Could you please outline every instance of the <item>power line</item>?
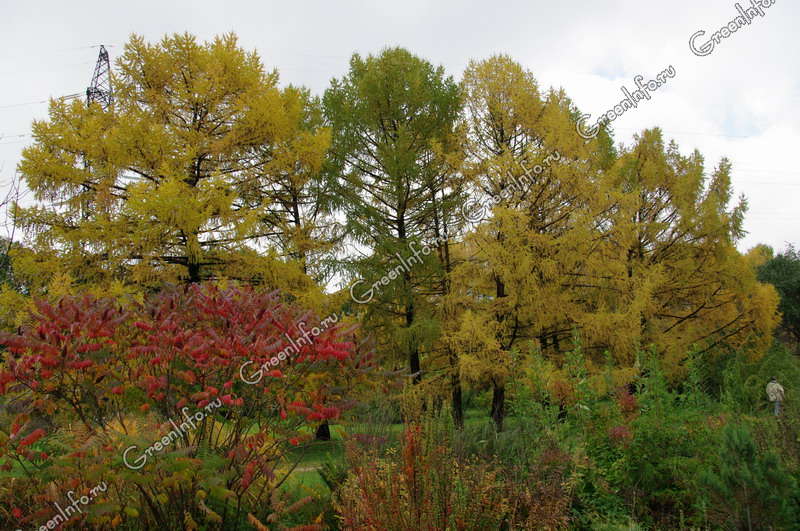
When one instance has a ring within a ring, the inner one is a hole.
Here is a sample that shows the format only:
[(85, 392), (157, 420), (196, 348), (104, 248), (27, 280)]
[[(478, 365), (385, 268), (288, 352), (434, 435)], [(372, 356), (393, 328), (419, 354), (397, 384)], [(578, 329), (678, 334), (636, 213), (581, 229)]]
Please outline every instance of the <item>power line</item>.
[[(663, 133), (671, 135), (684, 135), (707, 136), (719, 137), (734, 138), (744, 139), (753, 138), (758, 138), (755, 136), (732, 135), (712, 133), (689, 132), (667, 131), (669, 130), (660, 129)], [(641, 131), (641, 128), (631, 128), (613, 127), (612, 125), (611, 129), (614, 130)]]
[(57, 97), (53, 97), (49, 99), (27, 102), (5, 105), (0, 106), (0, 109), (12, 108), (40, 104), (49, 103), (50, 99), (59, 100), (65, 101), (77, 98), (84, 95), (81, 93), (74, 93), (61, 96)]
[(46, 103), (50, 100), (39, 100), (37, 101), (27, 102), (0, 106), (0, 109), (19, 107), (23, 106), (34, 105), (39, 104)]
[(65, 48), (55, 51), (59, 52), (79, 50), (90, 49), (95, 48), (99, 48), (103, 46), (107, 47), (116, 47), (116, 44), (99, 44), (95, 45), (89, 45), (69, 48)]
[[(780, 173), (787, 174), (800, 175), (800, 172), (792, 170), (763, 169), (753, 168), (746, 168), (740, 167), (739, 170), (746, 172), (774, 173)], [(735, 166), (734, 169), (738, 169)]]
[(755, 181), (737, 181), (733, 184), (748, 184), (759, 185), (782, 186), (800, 186), (800, 183), (791, 183), (771, 182), (761, 181), (763, 182)]

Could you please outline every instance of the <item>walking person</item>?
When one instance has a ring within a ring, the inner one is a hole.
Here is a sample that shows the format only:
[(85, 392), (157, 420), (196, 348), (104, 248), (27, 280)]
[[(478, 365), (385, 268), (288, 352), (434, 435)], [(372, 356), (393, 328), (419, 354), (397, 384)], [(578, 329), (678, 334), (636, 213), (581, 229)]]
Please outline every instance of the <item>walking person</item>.
[(778, 382), (776, 378), (772, 377), (766, 388), (766, 392), (769, 400), (774, 403), (774, 412), (775, 416), (779, 416), (781, 413), (782, 403), (784, 400), (785, 390)]

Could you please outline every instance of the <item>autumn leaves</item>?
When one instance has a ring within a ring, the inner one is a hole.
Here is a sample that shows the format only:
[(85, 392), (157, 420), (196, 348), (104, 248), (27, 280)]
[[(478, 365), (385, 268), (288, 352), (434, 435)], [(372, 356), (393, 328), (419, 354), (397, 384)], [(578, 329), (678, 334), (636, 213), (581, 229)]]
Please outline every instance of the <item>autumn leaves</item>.
[[(203, 44), (188, 35), (175, 35), (152, 45), (134, 36), (117, 65), (115, 106), (110, 110), (53, 102), (49, 120), (34, 124), (35, 144), (27, 149), (20, 170), (42, 205), (16, 209), (17, 220), (31, 235), (28, 247), (16, 251), (15, 271), (33, 294), (69, 292), (73, 285), (118, 296), (158, 288), (166, 282), (229, 280), (281, 289), (320, 315), (351, 312), (377, 339), (382, 353), (407, 367), (415, 382), (430, 386), (431, 394), (450, 396), (458, 419), (461, 380), (495, 388), (494, 419), (502, 424), (505, 382), (533, 356), (541, 356), (555, 369), (576, 336), (597, 361), (607, 352), (628, 371), (642, 348), (653, 349), (666, 359), (671, 376), (680, 377), (687, 349), (718, 352), (731, 348), (763, 346), (774, 324), (775, 293), (760, 284), (734, 246), (742, 231), (743, 202), (731, 206), (730, 164), (724, 160), (710, 171), (699, 153), (684, 155), (656, 129), (643, 132), (630, 146), (618, 147), (605, 129), (589, 140), (575, 133), (582, 115), (562, 89), (541, 90), (532, 74), (506, 55), (471, 62), (459, 80), (407, 50), (392, 47), (365, 57), (355, 54), (345, 75), (333, 80), (321, 99), (302, 88), (280, 86), (277, 72), (266, 72), (258, 56), (241, 49), (231, 34)], [(323, 292), (344, 287), (333, 299)], [(449, 376), (427, 380), (426, 373)]]

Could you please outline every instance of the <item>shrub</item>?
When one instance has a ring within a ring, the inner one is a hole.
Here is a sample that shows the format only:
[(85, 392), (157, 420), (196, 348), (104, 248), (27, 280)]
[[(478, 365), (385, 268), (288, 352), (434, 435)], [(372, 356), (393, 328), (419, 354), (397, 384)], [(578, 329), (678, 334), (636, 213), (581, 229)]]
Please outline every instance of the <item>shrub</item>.
[[(302, 443), (311, 426), (340, 414), (339, 396), (326, 387), (338, 372), (353, 370), (360, 363), (341, 326), (328, 326), (310, 314), (280, 300), (277, 293), (260, 293), (254, 290), (196, 285), (155, 294), (144, 303), (121, 306), (112, 300), (68, 296), (53, 306), (39, 301), (32, 326), (0, 338), (8, 350), (4, 369), (0, 374), (0, 392), (24, 407), (0, 438), (0, 466), (14, 477), (12, 489), (1, 489), (2, 506), (20, 509), (0, 515), (4, 523), (31, 525), (46, 519), (54, 502), (61, 501), (68, 491), (83, 492), (102, 481), (109, 485), (106, 493), (73, 519), (85, 527), (131, 525), (139, 519), (147, 528), (174, 529), (223, 528), (273, 519), (272, 515), (292, 507), (272, 494), (285, 474), (286, 449)], [(256, 383), (251, 384), (254, 368), (262, 366), (290, 344), (299, 346), (292, 356), (264, 370)], [(36, 415), (55, 416), (61, 428), (46, 434), (31, 424)], [(302, 332), (317, 328), (310, 338)]]
[(642, 523), (650, 522), (661, 527), (682, 527), (686, 521), (698, 516), (694, 512), (700, 494), (696, 484), (697, 475), (712, 462), (719, 440), (718, 431), (709, 414), (715, 412), (707, 406), (705, 396), (696, 388), (691, 388), (682, 394), (668, 390), (666, 380), (654, 362), (649, 369), (649, 376), (644, 379), (642, 392), (638, 396), (639, 414), (628, 423), (629, 432), (618, 431), (612, 434), (616, 439), (622, 455), (615, 481), (628, 504), (632, 516)]
[(347, 529), (426, 530), (454, 529), (463, 530), (497, 529), (508, 509), (506, 499), (496, 471), (486, 464), (475, 460), (458, 461), (444, 441), (433, 441), (425, 437), (420, 425), (412, 424), (405, 429), (400, 452), (391, 453), (383, 458), (369, 452), (350, 450), (351, 474), (340, 490), (335, 505), (341, 515), (343, 527)]
[(737, 529), (787, 529), (796, 524), (800, 509), (796, 501), (796, 482), (783, 466), (776, 455), (770, 451), (759, 451), (748, 430), (742, 425), (729, 425), (725, 428), (723, 443), (717, 464), (701, 474), (700, 486), (707, 494), (702, 504), (709, 521), (715, 526)]

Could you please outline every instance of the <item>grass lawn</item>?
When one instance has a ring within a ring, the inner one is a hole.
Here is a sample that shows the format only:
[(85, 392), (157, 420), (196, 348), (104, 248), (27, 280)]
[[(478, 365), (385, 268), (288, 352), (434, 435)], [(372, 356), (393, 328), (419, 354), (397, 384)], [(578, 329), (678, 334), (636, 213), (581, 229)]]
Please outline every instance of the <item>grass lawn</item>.
[[(287, 456), (291, 464), (299, 458), (297, 466), (283, 485), (283, 489), (320, 490), (327, 491), (327, 487), (320, 477), (318, 471), (325, 462), (341, 462), (344, 458), (344, 438), (347, 433), (358, 433), (362, 431), (373, 431), (367, 425), (352, 424), (347, 426), (340, 424), (331, 424), (330, 428), (332, 440), (328, 441), (310, 441), (305, 444), (291, 450)], [(483, 426), (488, 426), (491, 422), (484, 409), (473, 408), (465, 411), (465, 427), (472, 428)], [(397, 440), (405, 427), (402, 422), (383, 426), (383, 435), (392, 440)], [(508, 428), (525, 420), (518, 418), (508, 417), (506, 420)], [(308, 434), (313, 434), (313, 428), (308, 428), (304, 431)], [(287, 465), (280, 470), (289, 470)]]

